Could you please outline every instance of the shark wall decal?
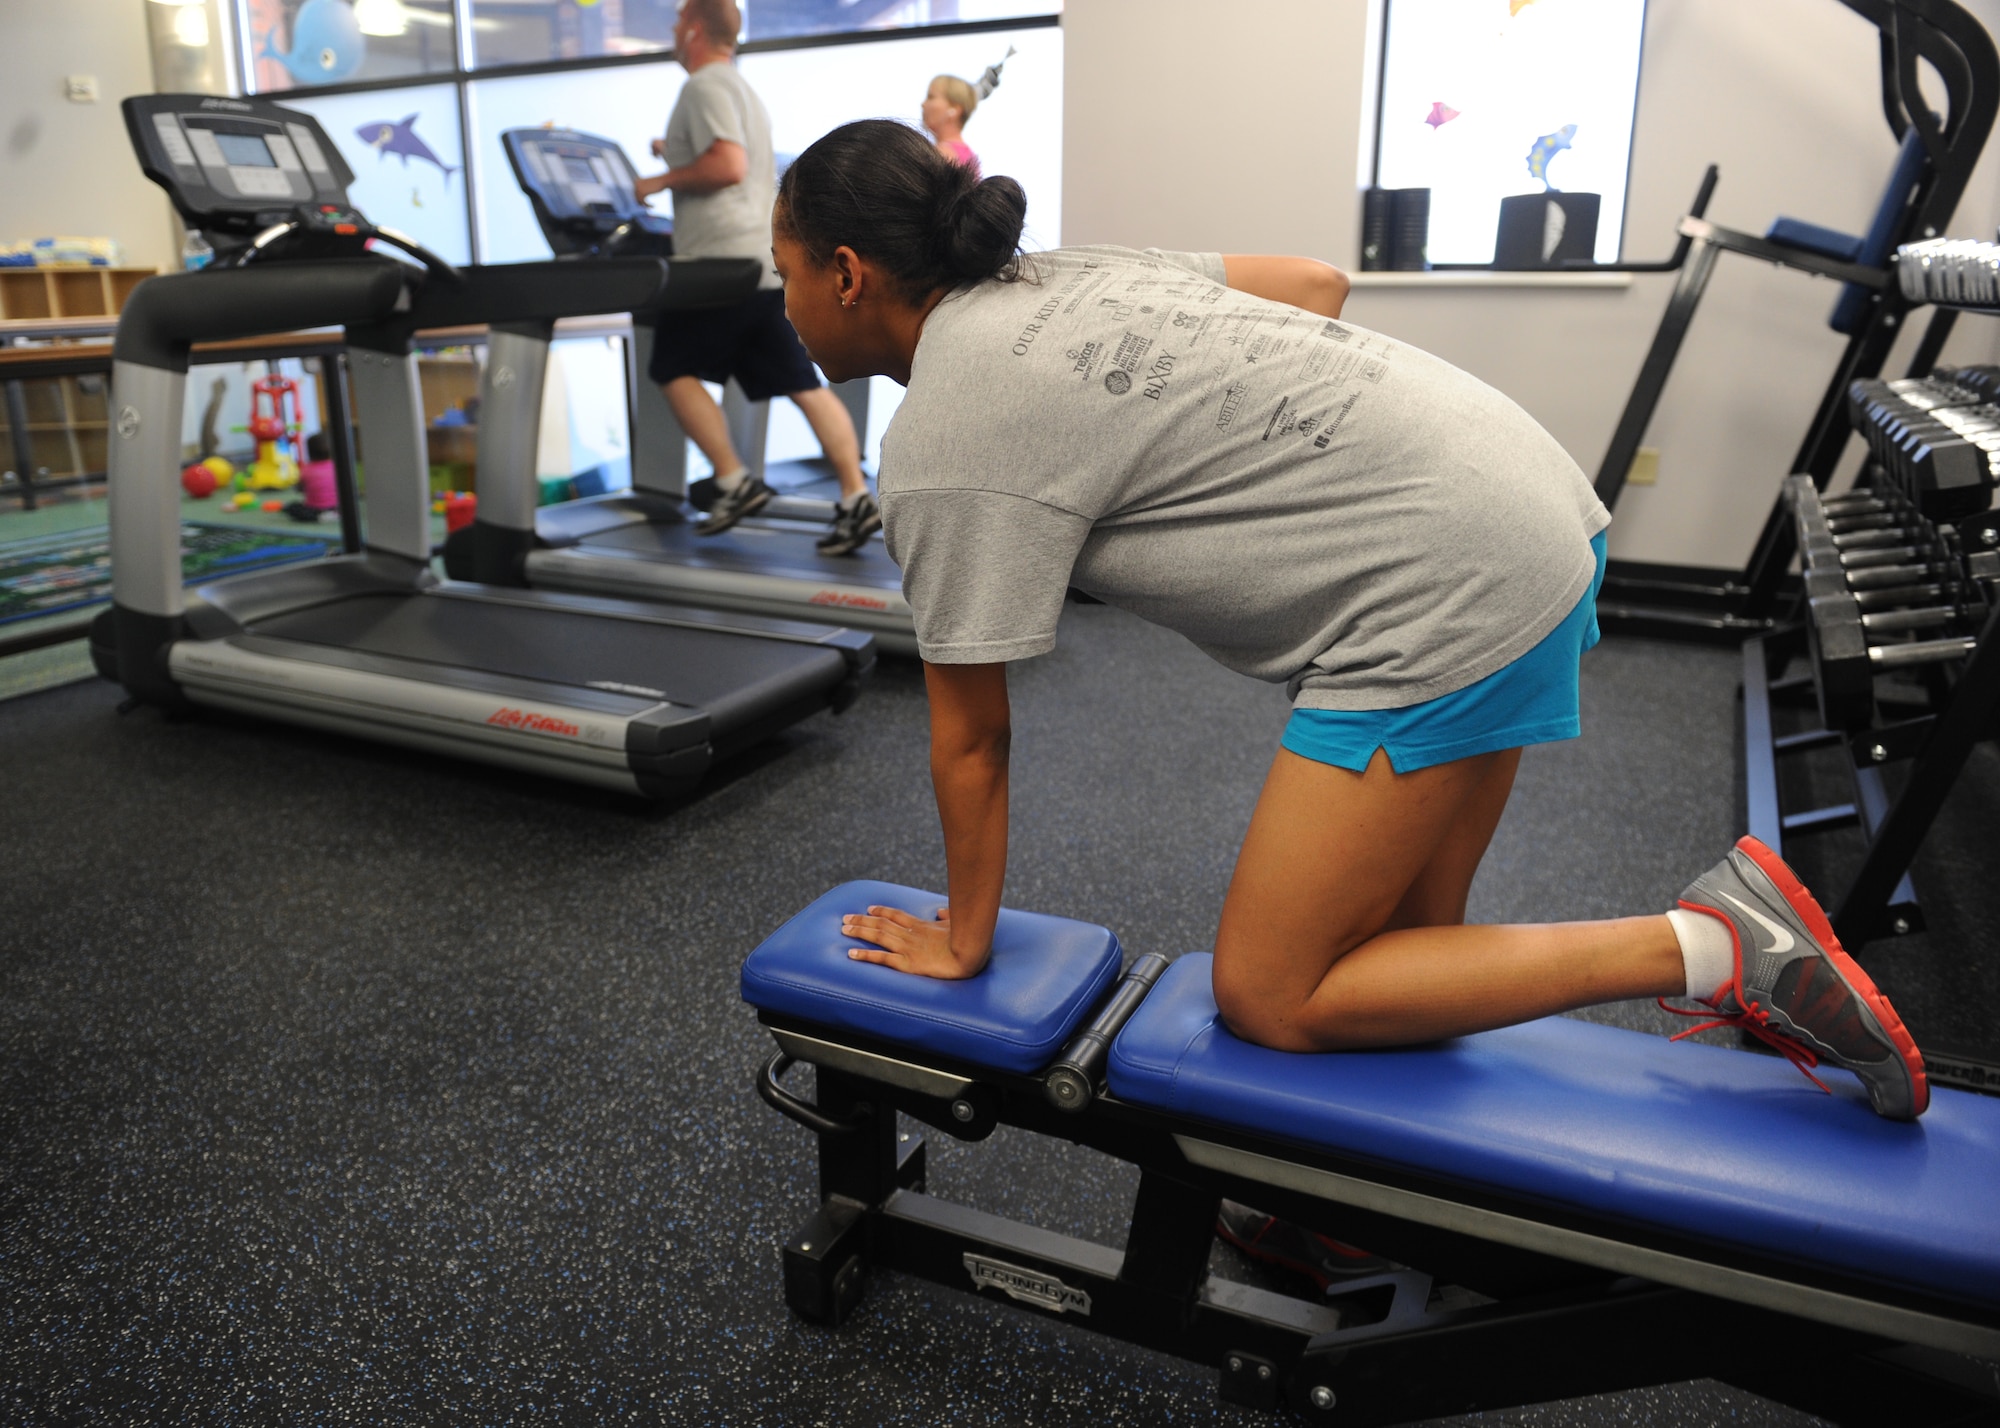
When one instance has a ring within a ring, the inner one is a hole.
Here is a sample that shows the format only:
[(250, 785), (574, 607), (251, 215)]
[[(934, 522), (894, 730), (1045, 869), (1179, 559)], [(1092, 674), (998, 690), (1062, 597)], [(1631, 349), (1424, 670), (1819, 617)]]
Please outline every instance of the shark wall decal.
[(364, 124), (356, 130), (357, 136), (384, 157), (394, 154), (401, 157), (406, 168), (411, 159), (428, 162), (439, 168), (448, 182), (451, 174), (458, 171), (460, 166), (445, 164), (413, 130), (419, 116), (413, 112), (397, 122), (379, 121)]

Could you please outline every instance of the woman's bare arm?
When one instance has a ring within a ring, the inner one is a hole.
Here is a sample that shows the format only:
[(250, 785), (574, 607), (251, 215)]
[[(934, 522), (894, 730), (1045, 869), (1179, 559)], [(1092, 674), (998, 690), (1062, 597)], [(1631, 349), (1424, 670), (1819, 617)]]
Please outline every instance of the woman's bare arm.
[(926, 665), (925, 674), (931, 714), (931, 770), (946, 851), (949, 916), (928, 922), (900, 909), (872, 907), (843, 919), (842, 933), (874, 943), (875, 947), (851, 947), (849, 956), (917, 974), (947, 979), (975, 976), (987, 964), (1004, 885), (1008, 834), (1008, 773), (1011, 727), (1005, 664)]
[(1339, 317), (1351, 286), (1347, 274), (1332, 265), (1308, 258), (1271, 255), (1223, 255), (1228, 287), (1332, 318)]

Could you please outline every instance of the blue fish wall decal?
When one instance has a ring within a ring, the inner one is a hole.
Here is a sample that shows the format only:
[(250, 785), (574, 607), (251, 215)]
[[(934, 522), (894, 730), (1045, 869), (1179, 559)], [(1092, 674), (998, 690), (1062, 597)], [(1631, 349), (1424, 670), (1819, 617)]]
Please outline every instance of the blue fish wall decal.
[(261, 56), (275, 59), (302, 84), (316, 85), (336, 83), (350, 77), (361, 67), (366, 55), (366, 43), (352, 6), (344, 0), (306, 0), (293, 17), (290, 53), (279, 53), (274, 46), (276, 26), (265, 33)]

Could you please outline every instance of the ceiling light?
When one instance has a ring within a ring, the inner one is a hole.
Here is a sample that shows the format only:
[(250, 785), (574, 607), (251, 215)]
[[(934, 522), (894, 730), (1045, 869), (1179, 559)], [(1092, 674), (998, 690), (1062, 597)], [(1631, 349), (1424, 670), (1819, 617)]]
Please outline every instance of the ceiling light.
[(359, 30), (365, 35), (391, 37), (407, 33), (411, 17), (400, 0), (356, 0), (354, 11)]
[(199, 4), (180, 6), (174, 18), (173, 29), (176, 40), (185, 47), (197, 49), (207, 49), (210, 38), (207, 9)]

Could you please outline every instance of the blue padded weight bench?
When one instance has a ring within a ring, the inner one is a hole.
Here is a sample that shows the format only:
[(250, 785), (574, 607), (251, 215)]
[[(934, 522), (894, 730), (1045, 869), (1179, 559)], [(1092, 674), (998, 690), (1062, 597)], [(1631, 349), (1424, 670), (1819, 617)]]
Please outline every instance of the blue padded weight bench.
[[(1414, 1050), (1316, 1055), (1275, 1053), (1237, 1040), (1219, 1024), (1205, 955), (1140, 957), (1122, 973), (1119, 940), (1102, 926), (1003, 910), (989, 968), (963, 983), (919, 979), (847, 958), (840, 916), (880, 902), (928, 915), (939, 896), (891, 884), (855, 881), (823, 895), (755, 949), (742, 968), (742, 992), (779, 1044), (756, 1082), (764, 1099), (818, 1136), (821, 1205), (783, 1247), (786, 1301), (806, 1319), (837, 1324), (855, 1309), (869, 1268), (894, 1269), (1218, 1368), (1225, 1401), (1294, 1410), (1315, 1423), (1390, 1423), (1711, 1376), (1842, 1423), (1935, 1424), (2000, 1420), (2000, 1338), (2000, 1101), (1947, 1088), (1915, 1125), (1878, 1119), (1845, 1072), (1825, 1096), (1782, 1060), (1557, 1018)], [(922, 1136), (898, 1133), (898, 1115), (972, 1142), (1004, 1124), (1082, 1144), (1138, 1166), (1140, 1186), (1122, 1253), (927, 1196)], [(1308, 1301), (1210, 1276), (1208, 1267), (1219, 1200), (1227, 1196), (1408, 1265)], [(812, 1102), (787, 1089), (783, 1077), (800, 1060), (817, 1068)]]

